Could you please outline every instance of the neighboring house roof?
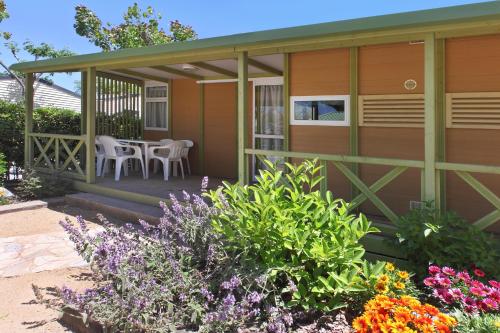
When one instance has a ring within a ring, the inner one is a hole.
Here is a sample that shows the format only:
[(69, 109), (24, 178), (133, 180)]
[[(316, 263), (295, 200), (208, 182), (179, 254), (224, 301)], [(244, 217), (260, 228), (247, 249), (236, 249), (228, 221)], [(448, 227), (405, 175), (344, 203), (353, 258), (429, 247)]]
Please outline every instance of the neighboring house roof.
[(343, 35), (347, 36), (365, 32), (379, 31), (440, 25), (446, 25), (456, 23), (479, 22), (487, 20), (500, 20), (500, 0), (481, 3), (457, 6), (364, 18), (278, 29), (254, 32), (161, 45), (130, 49), (124, 49), (110, 52), (89, 54), (15, 64), (12, 69), (28, 72), (33, 72), (57, 68), (76, 69), (88, 66), (102, 66), (112, 63), (126, 62), (135, 59), (139, 60), (145, 57), (153, 57), (168, 54), (174, 55), (189, 52), (195, 52), (199, 54), (212, 52), (216, 49), (230, 49), (242, 51), (255, 45), (268, 44), (283, 41), (291, 41), (335, 35)]
[[(35, 85), (35, 94), (34, 99), (35, 107), (53, 107), (69, 109), (77, 112), (81, 112), (81, 100), (80, 95), (67, 89), (52, 83), (41, 81), (37, 81)], [(15, 103), (23, 100), (22, 90), (18, 81), (8, 76), (0, 77), (0, 99)]]

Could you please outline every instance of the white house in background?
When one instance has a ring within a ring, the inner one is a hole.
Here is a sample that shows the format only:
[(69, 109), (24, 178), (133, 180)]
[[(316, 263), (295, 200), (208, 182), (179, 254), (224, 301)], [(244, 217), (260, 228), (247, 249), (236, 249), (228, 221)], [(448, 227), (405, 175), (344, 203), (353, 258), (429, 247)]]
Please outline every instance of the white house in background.
[[(81, 112), (81, 96), (76, 93), (55, 84), (44, 81), (37, 81), (35, 84), (35, 91), (34, 100), (35, 108), (42, 107), (55, 107), (73, 110), (77, 112)], [(22, 90), (17, 80), (9, 76), (0, 77), (0, 100), (16, 103), (23, 100)]]

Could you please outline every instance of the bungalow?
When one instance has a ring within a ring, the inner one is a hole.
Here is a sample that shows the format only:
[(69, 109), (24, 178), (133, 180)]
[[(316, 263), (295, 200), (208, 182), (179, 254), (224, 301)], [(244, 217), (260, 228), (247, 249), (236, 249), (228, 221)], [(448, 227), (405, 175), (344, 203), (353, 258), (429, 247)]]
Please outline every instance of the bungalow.
[[(118, 182), (95, 175), (95, 136), (104, 134), (154, 141), (167, 138), (192, 140), (194, 144), (189, 156), (193, 174), (247, 183), (251, 181), (261, 157), (293, 160), (317, 158), (325, 168), (320, 188), (352, 202), (352, 208), (391, 221), (424, 201), (433, 201), (440, 210), (455, 210), (480, 228), (500, 232), (500, 107), (500, 1), (482, 3), (240, 34), (179, 43), (15, 64), (12, 69), (26, 73), (28, 88), (33, 84), (33, 72), (81, 72), (83, 85), (82, 132), (59, 135), (32, 132), (33, 88), (26, 89), (26, 164), (74, 178), (77, 189), (143, 202), (156, 203), (176, 188), (188, 188), (200, 178), (188, 177), (185, 181), (123, 177)], [(111, 115), (119, 115), (129, 111), (133, 121), (109, 121)], [(59, 151), (66, 152), (65, 158), (60, 159)]]

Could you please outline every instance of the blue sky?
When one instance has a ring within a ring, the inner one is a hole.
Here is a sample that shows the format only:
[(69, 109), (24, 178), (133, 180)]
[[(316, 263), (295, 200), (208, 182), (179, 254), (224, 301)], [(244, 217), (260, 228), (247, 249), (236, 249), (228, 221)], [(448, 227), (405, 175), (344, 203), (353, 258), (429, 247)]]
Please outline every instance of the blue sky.
[[(309, 0), (305, 1), (287, 0), (255, 0), (249, 1), (227, 0), (199, 1), (189, 0), (152, 0), (148, 1), (136, 0), (142, 8), (150, 5), (163, 15), (165, 20), (177, 19), (186, 24), (192, 25), (201, 39), (202, 38), (252, 31), (332, 21), (408, 11), (472, 3), (482, 1), (446, 0), (417, 0), (413, 1), (401, 0), (352, 0), (348, 1), (328, 0)], [(0, 31), (11, 31), (18, 42), (29, 39), (35, 42), (46, 42), (59, 48), (66, 47), (80, 54), (100, 51), (86, 40), (75, 33), (73, 28), (75, 4), (83, 4), (94, 10), (104, 22), (119, 23), (122, 14), (133, 1), (114, 0), (5, 0), (11, 17), (0, 25)], [(73, 90), (77, 76), (58, 75), (55, 79), (56, 83)], [(10, 65), (14, 60), (2, 47), (0, 57)]]

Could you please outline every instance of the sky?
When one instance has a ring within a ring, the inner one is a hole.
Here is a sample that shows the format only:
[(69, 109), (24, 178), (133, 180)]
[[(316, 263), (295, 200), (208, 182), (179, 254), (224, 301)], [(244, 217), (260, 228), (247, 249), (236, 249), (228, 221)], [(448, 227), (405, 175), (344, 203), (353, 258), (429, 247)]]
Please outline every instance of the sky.
[[(402, 12), (480, 2), (482, 1), (446, 0), (352, 0), (348, 1), (328, 0), (254, 0), (250, 1), (226, 0), (176, 0), (135, 0), (141, 7), (145, 8), (149, 5), (162, 14), (166, 28), (169, 21), (176, 19), (185, 24), (191, 25), (201, 38), (213, 37), (238, 33), (333, 21)], [(10, 18), (0, 23), (0, 31), (9, 31), (13, 33), (14, 39), (20, 43), (28, 39), (36, 43), (46, 42), (58, 48), (66, 47), (79, 54), (98, 52), (100, 50), (75, 32), (73, 26), (76, 5), (82, 4), (93, 10), (103, 22), (120, 23), (122, 15), (134, 0), (6, 0)], [(54, 77), (54, 82), (74, 91), (74, 82), (80, 77), (59, 74)], [(14, 60), (5, 48), (0, 48), (0, 57), (8, 64), (12, 64)], [(28, 56), (24, 59), (31, 60)]]

